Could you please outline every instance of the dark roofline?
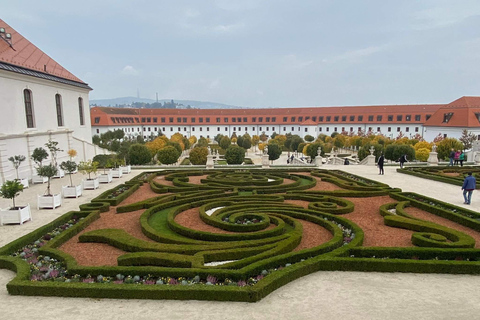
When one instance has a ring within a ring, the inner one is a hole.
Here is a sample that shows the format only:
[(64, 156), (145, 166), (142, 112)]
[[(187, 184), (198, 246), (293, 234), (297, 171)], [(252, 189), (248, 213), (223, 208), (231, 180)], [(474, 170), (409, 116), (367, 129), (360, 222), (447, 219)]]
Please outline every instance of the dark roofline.
[(3, 70), (14, 72), (43, 79), (61, 83), (74, 86), (79, 87), (84, 89), (93, 90), (88, 84), (71, 80), (70, 80), (49, 74), (40, 72), (34, 70), (28, 69), (14, 65), (3, 62), (0, 62), (0, 69)]

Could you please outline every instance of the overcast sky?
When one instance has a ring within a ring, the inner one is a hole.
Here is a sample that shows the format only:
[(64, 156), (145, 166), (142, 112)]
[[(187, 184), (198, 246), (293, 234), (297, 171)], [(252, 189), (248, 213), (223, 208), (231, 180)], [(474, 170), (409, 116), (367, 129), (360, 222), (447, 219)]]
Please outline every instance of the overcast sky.
[(251, 107), (290, 106), (325, 106), (391, 104), (447, 103), (465, 95), (480, 95), (480, 1), (473, 0), (431, 1), (410, 0), (332, 1), (307, 0), (210, 0), (142, 1), (84, 0), (80, 1), (60, 0), (4, 1), (1, 5), (1, 18), (59, 63), (93, 88), (90, 99), (136, 96), (139, 89), (140, 97), (154, 99), (157, 92), (160, 99), (184, 99), (208, 101)]

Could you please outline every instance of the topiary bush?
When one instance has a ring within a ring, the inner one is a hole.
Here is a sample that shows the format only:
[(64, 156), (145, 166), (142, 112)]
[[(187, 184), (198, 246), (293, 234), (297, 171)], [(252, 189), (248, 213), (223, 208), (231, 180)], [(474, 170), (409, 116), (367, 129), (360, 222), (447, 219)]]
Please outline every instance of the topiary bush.
[(245, 156), (245, 149), (236, 145), (232, 145), (227, 148), (225, 155), (225, 159), (229, 165), (234, 164), (242, 164), (244, 160)]
[(194, 149), (190, 151), (189, 158), (190, 162), (194, 165), (205, 165), (207, 161), (208, 151), (207, 147), (195, 147)]
[(146, 146), (141, 144), (134, 144), (129, 147), (127, 158), (128, 160), (127, 162), (131, 165), (143, 165), (147, 164), (151, 162), (152, 156), (150, 152)]
[(176, 163), (181, 154), (182, 153), (178, 151), (178, 149), (173, 146), (166, 146), (157, 153), (157, 159), (163, 164), (169, 165), (172, 164)]

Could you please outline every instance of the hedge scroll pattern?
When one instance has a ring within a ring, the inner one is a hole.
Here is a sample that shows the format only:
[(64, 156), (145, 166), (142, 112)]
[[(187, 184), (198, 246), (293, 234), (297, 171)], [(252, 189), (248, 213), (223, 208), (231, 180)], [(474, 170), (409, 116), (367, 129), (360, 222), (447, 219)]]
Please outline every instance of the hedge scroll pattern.
[[(408, 193), (362, 177), (336, 170), (270, 170), (176, 171), (143, 172), (123, 185), (103, 193), (91, 202), (80, 206), (81, 211), (71, 212), (0, 249), (0, 267), (16, 271), (18, 275), (6, 286), (10, 294), (108, 298), (182, 299), (244, 301), (255, 302), (287, 283), (305, 275), (322, 270), (342, 270), (399, 272), (480, 273), (480, 254), (474, 237), (456, 228), (418, 218), (410, 212), (411, 208), (450, 220), (475, 232), (480, 232), (480, 214), (413, 193)], [(388, 227), (411, 230), (411, 247), (363, 247), (366, 231), (348, 217), (356, 212), (355, 198), (372, 199), (388, 199), (388, 203), (371, 209)], [(123, 251), (115, 266), (87, 266), (78, 264), (74, 257), (58, 248), (76, 235), (81, 243), (102, 243)], [(127, 215), (141, 210), (138, 223), (148, 240), (138, 238), (119, 228), (84, 230), (112, 208), (119, 215)], [(308, 237), (304, 229), (307, 223), (330, 234), (328, 241), (300, 248), (301, 240)], [(194, 210), (201, 222), (217, 231), (204, 231), (184, 225), (176, 218), (189, 210)], [(157, 195), (134, 203), (122, 204), (130, 195), (150, 187)], [(326, 183), (336, 187), (324, 189)]]
[[(398, 172), (415, 176), (423, 178), (442, 182), (457, 185), (462, 186), (465, 178), (470, 171), (474, 175), (477, 180), (480, 179), (480, 167), (468, 166), (459, 167), (457, 166), (433, 166), (431, 167), (406, 167), (402, 169), (397, 169), (397, 173)], [(480, 185), (476, 187), (480, 190)]]

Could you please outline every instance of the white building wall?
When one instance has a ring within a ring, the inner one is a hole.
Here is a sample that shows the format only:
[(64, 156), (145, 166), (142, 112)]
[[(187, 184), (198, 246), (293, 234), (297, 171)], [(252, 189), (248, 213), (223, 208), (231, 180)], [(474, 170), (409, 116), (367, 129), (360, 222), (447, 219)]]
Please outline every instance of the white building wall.
[(425, 131), (424, 138), (428, 141), (432, 141), (440, 134), (447, 137), (451, 138), (455, 138), (459, 139), (462, 135), (462, 130), (466, 129), (470, 132), (471, 132), (478, 136), (476, 137), (480, 136), (480, 127), (478, 128), (471, 128), (449, 127), (434, 127), (428, 126), (430, 127), (425, 127)]
[[(91, 128), (89, 104), (89, 90), (56, 82), (24, 75), (12, 72), (0, 71), (0, 108), (1, 112), (0, 125), (0, 183), (15, 178), (15, 170), (8, 158), (17, 155), (24, 155), (26, 159), (19, 168), (19, 176), (23, 178), (36, 174), (33, 163), (30, 157), (34, 149), (38, 147), (45, 148), (45, 144), (50, 139), (57, 141), (59, 146), (63, 151), (59, 153), (57, 159), (59, 163), (68, 159), (67, 150), (75, 149), (80, 159), (93, 154), (98, 151), (91, 143)], [(32, 92), (32, 101), (34, 116), (34, 128), (27, 128), (27, 124), (25, 111), (24, 94), (25, 88)], [(62, 98), (63, 120), (64, 126), (58, 127), (55, 99), (55, 94), (60, 94)], [(83, 98), (84, 125), (80, 125), (80, 118), (78, 98)]]

